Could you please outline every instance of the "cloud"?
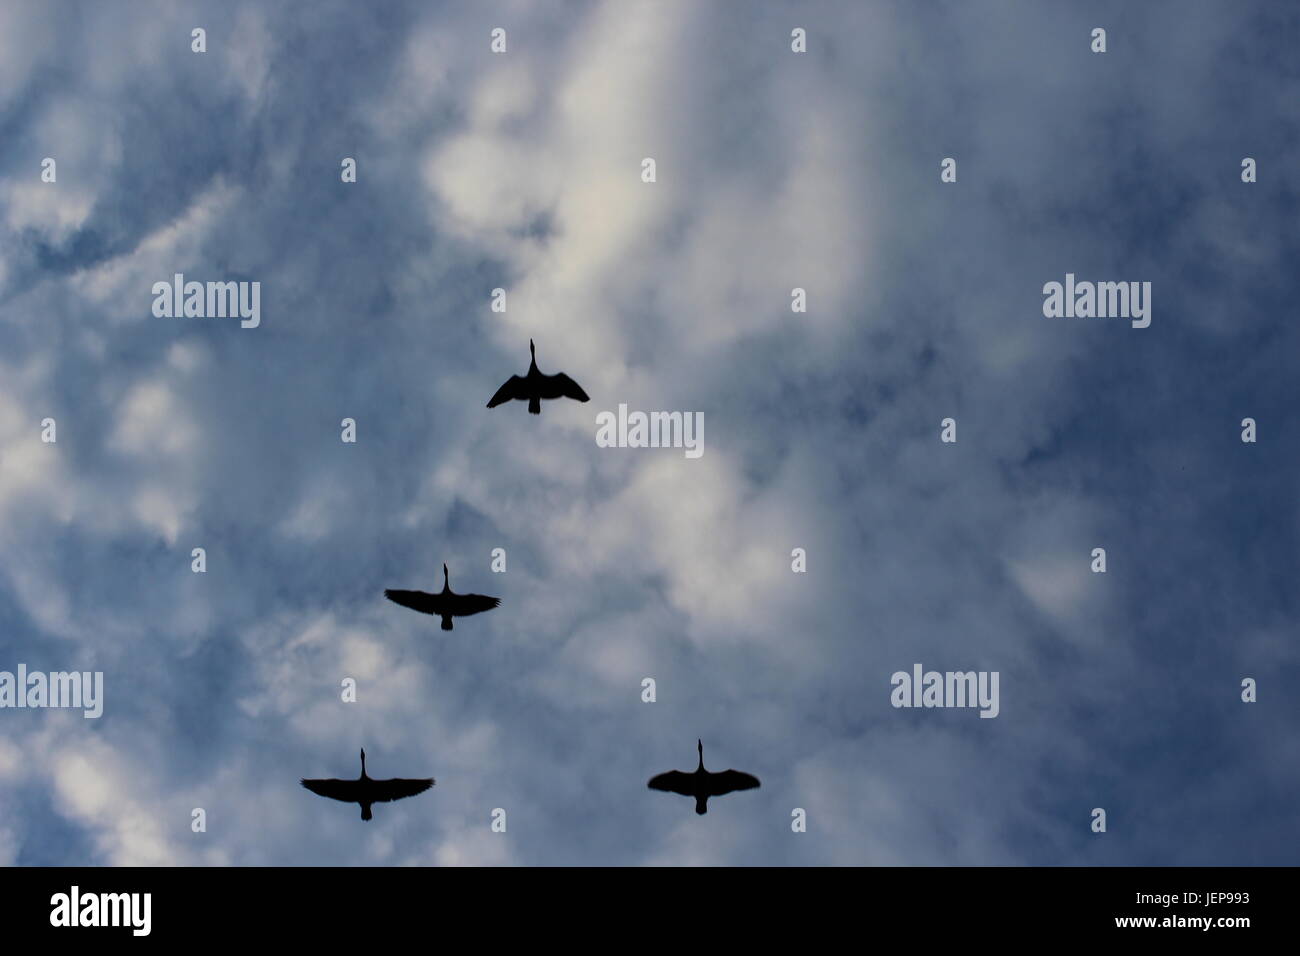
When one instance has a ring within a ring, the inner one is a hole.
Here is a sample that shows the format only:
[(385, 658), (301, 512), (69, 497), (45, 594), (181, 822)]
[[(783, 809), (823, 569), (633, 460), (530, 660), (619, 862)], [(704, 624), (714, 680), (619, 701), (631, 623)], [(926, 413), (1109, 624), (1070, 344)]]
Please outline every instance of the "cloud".
[[(3, 711), (0, 790), (17, 812), (0, 827), (0, 862), (255, 865), (1290, 863), (1296, 708), (1278, 691), (1295, 665), (1287, 573), (1294, 550), (1291, 293), (1296, 187), (1281, 173), (1296, 136), (1280, 121), (1296, 91), (1276, 12), (1144, 4), (1083, 13), (1026, 3), (759, 6), (743, 20), (710, 5), (619, 1), (541, 12), (532, 4), (397, 6), (382, 20), (323, 4), (308, 29), (273, 4), (160, 6), (123, 17), (89, 6), (0, 10), (0, 110), (14, 147), (0, 165), (0, 574), (0, 665), (105, 671), (105, 717)], [(1067, 273), (1155, 282), (1152, 328), (1042, 318), (1041, 285)], [(891, 708), (889, 674), (914, 664), (1001, 672), (1002, 714)], [(174, 275), (262, 282), (262, 327), (151, 315), (151, 285)], [(703, 412), (706, 453), (596, 447), (594, 414), (618, 406)], [(437, 777), (431, 792), (377, 809), (372, 823), (299, 787), (300, 776), (349, 776), (364, 745), (375, 774)], [(759, 774), (764, 786), (692, 814), (688, 801), (644, 789), (650, 774), (686, 763), (697, 737), (720, 763)], [(438, 588), (444, 560), (455, 588), (502, 596), (501, 607), (451, 631), (382, 599), (384, 587)], [(484, 409), (497, 385), (523, 370), (532, 337), (542, 370), (569, 372), (593, 400)], [(1108, 23), (1110, 53), (1087, 52), (1094, 16)], [(1086, 828), (1098, 804), (1119, 824), (1099, 841)], [(1259, 156), (1260, 183), (1239, 182), (1240, 156)], [(1245, 675), (1260, 678), (1260, 703), (1238, 702)], [(1262, 423), (1254, 447), (1236, 437), (1246, 414)], [(38, 180), (44, 155), (59, 158), (58, 184)], [(793, 25), (808, 29), (809, 53), (788, 51)], [(207, 28), (209, 53), (190, 53), (190, 28)], [(958, 183), (939, 183), (939, 160), (958, 159)], [(489, 51), (494, 26), (508, 29), (509, 53)], [(39, 441), (45, 416), (58, 419), (58, 444)], [(358, 182), (340, 182), (344, 156), (358, 159)], [(957, 444), (938, 441), (945, 417), (958, 421)], [(339, 441), (342, 418), (358, 421), (356, 444)], [(808, 810), (808, 833), (789, 830), (794, 807)], [(207, 572), (190, 571), (191, 548), (206, 548)], [(807, 550), (808, 573), (791, 572), (794, 547)], [(807, 290), (808, 312), (791, 312), (793, 288)], [(1100, 545), (1109, 571), (1088, 570)]]

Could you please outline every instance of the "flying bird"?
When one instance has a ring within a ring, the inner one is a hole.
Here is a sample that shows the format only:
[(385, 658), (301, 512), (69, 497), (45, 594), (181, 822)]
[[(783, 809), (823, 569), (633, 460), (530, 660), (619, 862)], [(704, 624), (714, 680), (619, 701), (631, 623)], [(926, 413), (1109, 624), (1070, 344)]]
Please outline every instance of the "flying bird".
[(415, 779), (396, 778), (385, 780), (378, 780), (368, 777), (365, 767), (365, 751), (361, 749), (361, 776), (355, 780), (325, 779), (302, 779), (301, 784), (313, 793), (339, 801), (360, 803), (361, 807), (361, 820), (368, 821), (372, 819), (371, 805), (376, 802), (389, 802), (422, 793), (434, 785), (435, 781), (431, 778)]
[(444, 562), (444, 589), (435, 595), (423, 591), (386, 589), (384, 595), (393, 602), (420, 612), (441, 617), (441, 630), (453, 630), (452, 618), (456, 616), (466, 616), (497, 608), (501, 602), (499, 598), (476, 594), (457, 594), (450, 590), (447, 566)]
[(532, 358), (527, 374), (522, 377), (515, 374), (501, 386), (485, 406), (491, 409), (510, 400), (527, 400), (529, 413), (540, 414), (542, 399), (570, 398), (583, 402), (589, 401), (589, 397), (577, 383), (564, 373), (546, 375), (540, 372), (536, 364), (534, 343), (530, 338), (530, 351)]
[(751, 789), (760, 787), (760, 781), (752, 775), (734, 770), (728, 770), (716, 773), (704, 770), (701, 739), (697, 743), (699, 754), (699, 764), (693, 774), (675, 770), (657, 775), (648, 781), (648, 788), (693, 797), (696, 801), (695, 812), (700, 815), (707, 813), (707, 802), (710, 797), (721, 796), (734, 791)]

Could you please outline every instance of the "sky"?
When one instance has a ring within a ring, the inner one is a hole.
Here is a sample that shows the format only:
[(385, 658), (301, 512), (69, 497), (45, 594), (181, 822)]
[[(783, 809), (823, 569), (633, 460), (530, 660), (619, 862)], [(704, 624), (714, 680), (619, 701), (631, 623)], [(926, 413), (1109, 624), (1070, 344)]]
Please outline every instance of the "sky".
[[(0, 709), (0, 863), (15, 865), (1272, 865), (1300, 863), (1297, 424), (1300, 9), (1265, 2), (822, 2), (144, 3), (4, 3), (0, 29), (0, 670), (102, 671), (105, 712)], [(152, 286), (173, 277), (261, 283), (261, 321), (154, 316)], [(703, 413), (705, 452), (597, 446), (595, 415), (619, 408)], [(1043, 316), (1043, 284), (1079, 280), (1152, 282), (1152, 322)], [(891, 706), (892, 674), (934, 669), (999, 673), (1000, 712)], [(428, 794), (375, 808), (374, 820), (301, 789), (299, 777), (355, 777), (362, 746), (372, 776), (436, 777)], [(700, 737), (707, 767), (752, 772), (763, 787), (717, 799), (698, 817), (687, 798), (647, 790), (650, 775), (694, 766)], [(439, 589), (444, 561), (454, 589), (500, 596), (502, 607), (440, 631), (438, 622), (385, 601), (384, 588)], [(592, 401), (483, 407), (501, 382), (526, 369), (530, 337), (542, 370), (574, 376)]]

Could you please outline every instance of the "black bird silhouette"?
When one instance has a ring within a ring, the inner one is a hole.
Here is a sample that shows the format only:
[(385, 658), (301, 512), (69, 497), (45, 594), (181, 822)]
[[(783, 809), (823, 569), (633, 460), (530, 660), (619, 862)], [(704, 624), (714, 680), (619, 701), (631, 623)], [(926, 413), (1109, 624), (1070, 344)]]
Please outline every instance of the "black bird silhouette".
[(709, 798), (724, 795), (733, 791), (760, 788), (760, 782), (755, 776), (732, 769), (716, 773), (704, 770), (701, 739), (697, 743), (699, 754), (699, 765), (693, 774), (675, 770), (657, 775), (648, 781), (648, 788), (694, 797), (696, 801), (695, 813), (702, 815), (707, 813), (707, 802)]
[(589, 397), (577, 383), (563, 372), (550, 375), (541, 374), (536, 364), (534, 343), (530, 338), (530, 351), (532, 358), (526, 377), (514, 375), (501, 386), (487, 404), (486, 408), (492, 408), (511, 400), (527, 400), (529, 413), (540, 414), (540, 400), (547, 399), (571, 398), (583, 402), (589, 401)]
[(360, 803), (362, 809), (360, 818), (366, 822), (372, 819), (371, 805), (375, 802), (389, 802), (422, 793), (434, 785), (434, 778), (412, 779), (397, 778), (385, 780), (378, 780), (368, 777), (365, 767), (365, 751), (361, 749), (361, 776), (355, 780), (325, 779), (302, 779), (301, 784), (313, 793), (339, 801)]
[(436, 594), (419, 591), (386, 589), (384, 595), (393, 602), (420, 612), (441, 617), (441, 630), (453, 630), (452, 620), (453, 616), (466, 616), (497, 608), (501, 602), (499, 598), (475, 594), (457, 594), (450, 590), (447, 566), (444, 562), (444, 589)]

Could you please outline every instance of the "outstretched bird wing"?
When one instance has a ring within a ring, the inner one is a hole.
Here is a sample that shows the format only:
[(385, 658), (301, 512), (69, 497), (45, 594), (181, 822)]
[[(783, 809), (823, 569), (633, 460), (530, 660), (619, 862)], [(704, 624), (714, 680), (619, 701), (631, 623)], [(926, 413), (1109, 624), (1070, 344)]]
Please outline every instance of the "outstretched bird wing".
[(344, 802), (358, 802), (360, 794), (358, 786), (359, 780), (344, 780), (332, 779), (302, 779), (301, 784), (310, 791), (319, 795)]
[(435, 780), (431, 778), (417, 779), (394, 778), (386, 780), (370, 780), (368, 799), (377, 802), (388, 802), (422, 793), (434, 785)]
[(675, 770), (656, 775), (649, 780), (647, 786), (652, 789), (690, 796), (694, 795), (693, 779), (694, 775)]
[(498, 598), (476, 594), (452, 594), (446, 604), (447, 612), (457, 616), (466, 616), (493, 609), (499, 606), (502, 601)]
[(750, 774), (733, 770), (729, 770), (721, 772), (710, 773), (707, 778), (710, 796), (720, 796), (733, 791), (751, 789), (760, 787), (760, 781)]
[(486, 407), (493, 408), (505, 402), (516, 399), (529, 399), (526, 388), (526, 379), (517, 375), (512, 375), (497, 391), (488, 402)]
[(426, 614), (441, 615), (447, 613), (446, 602), (442, 595), (413, 590), (398, 590), (386, 589), (384, 593), (389, 600), (401, 605)]
[(589, 396), (576, 382), (564, 373), (558, 373), (553, 375), (543, 376), (539, 390), (539, 397), (545, 399), (569, 398), (584, 402), (589, 401)]

